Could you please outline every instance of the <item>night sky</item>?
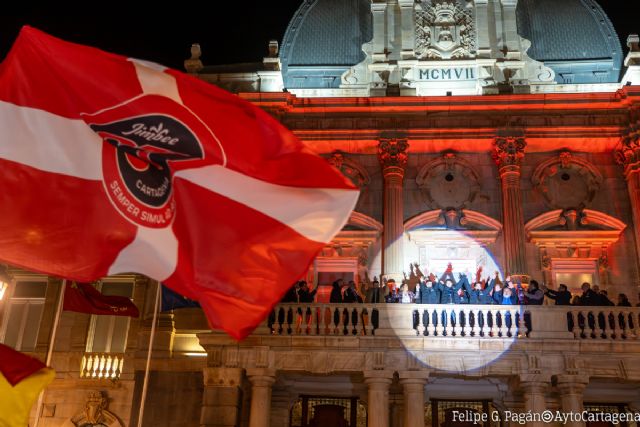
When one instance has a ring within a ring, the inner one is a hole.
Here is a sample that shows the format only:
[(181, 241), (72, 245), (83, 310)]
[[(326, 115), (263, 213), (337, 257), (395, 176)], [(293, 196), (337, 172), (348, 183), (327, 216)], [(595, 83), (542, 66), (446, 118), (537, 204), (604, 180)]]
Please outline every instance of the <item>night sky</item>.
[[(184, 61), (189, 55), (190, 45), (195, 42), (201, 43), (203, 53), (202, 60), (207, 65), (243, 62), (259, 62), (266, 53), (268, 41), (272, 39), (282, 40), (287, 24), (302, 0), (252, 1), (231, 2), (211, 1), (204, 10), (219, 10), (215, 13), (204, 12), (191, 1), (189, 10), (181, 10), (175, 6), (163, 13), (162, 7), (153, 8), (152, 13), (143, 15), (126, 9), (113, 7), (105, 12), (87, 15), (62, 14), (57, 4), (55, 9), (33, 8), (27, 13), (0, 16), (0, 58), (4, 57), (22, 25), (28, 24), (62, 38), (79, 43), (92, 45), (103, 49), (128, 56), (149, 60), (182, 70)], [(634, 23), (635, 14), (628, 2), (620, 0), (599, 0), (601, 4), (613, 22), (626, 52), (626, 35), (640, 32), (640, 24)]]

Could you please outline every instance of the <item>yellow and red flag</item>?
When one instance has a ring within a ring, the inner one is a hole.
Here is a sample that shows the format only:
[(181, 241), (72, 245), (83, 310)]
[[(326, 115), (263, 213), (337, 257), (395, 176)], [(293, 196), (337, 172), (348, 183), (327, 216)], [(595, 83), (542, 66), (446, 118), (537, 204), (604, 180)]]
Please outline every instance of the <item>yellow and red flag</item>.
[(0, 427), (24, 427), (28, 425), (29, 414), (40, 393), (55, 377), (55, 371), (36, 359), (16, 351), (0, 343)]

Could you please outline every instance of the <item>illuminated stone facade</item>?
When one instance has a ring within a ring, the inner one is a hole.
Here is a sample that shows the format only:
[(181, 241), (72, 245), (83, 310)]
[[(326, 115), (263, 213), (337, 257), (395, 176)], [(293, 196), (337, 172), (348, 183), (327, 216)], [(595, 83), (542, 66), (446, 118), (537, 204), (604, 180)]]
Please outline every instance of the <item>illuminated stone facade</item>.
[[(203, 65), (211, 53), (194, 46), (185, 66), (189, 73), (231, 91), (269, 112), (362, 189), (360, 199), (345, 229), (322, 251), (308, 273), (307, 280), (324, 285), (335, 275), (361, 281), (381, 276), (413, 282), (412, 268), (441, 273), (450, 260), (457, 272), (482, 266), (556, 285), (566, 282), (574, 292), (585, 279), (608, 291), (611, 298), (625, 292), (635, 305), (639, 291), (640, 229), (640, 50), (637, 37), (630, 37), (624, 71), (622, 51), (608, 18), (593, 0), (566, 0), (563, 9), (550, 0), (446, 0), (306, 0), (292, 19), (282, 44), (270, 43), (268, 57), (251, 69)], [(441, 425), (452, 420), (454, 410), (466, 408), (473, 413), (600, 410), (640, 410), (640, 308), (518, 307), (493, 306), (335, 305), (320, 303), (277, 307), (273, 317), (240, 344), (209, 329), (201, 311), (191, 308), (161, 315), (154, 348), (145, 426), (284, 426), (341, 425), (381, 427)], [(144, 317), (121, 325), (80, 314), (63, 313), (52, 362), (59, 376), (46, 393), (42, 424), (47, 427), (93, 425), (136, 426), (156, 284), (143, 278), (122, 276), (105, 282), (126, 285)], [(9, 288), (0, 303), (0, 337), (40, 356), (45, 354), (60, 281), (11, 270), (18, 284)], [(43, 295), (31, 295), (19, 284), (47, 282)], [(28, 325), (40, 325), (34, 338), (28, 334)], [(462, 321), (495, 318), (493, 324)]]

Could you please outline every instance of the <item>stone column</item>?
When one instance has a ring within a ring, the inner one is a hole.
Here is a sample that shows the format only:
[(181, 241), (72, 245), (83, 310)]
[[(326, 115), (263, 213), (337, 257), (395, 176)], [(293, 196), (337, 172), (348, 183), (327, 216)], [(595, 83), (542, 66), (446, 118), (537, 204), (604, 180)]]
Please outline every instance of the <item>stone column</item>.
[(271, 404), (272, 386), (275, 381), (275, 370), (258, 368), (259, 369), (251, 369), (247, 370), (247, 374), (252, 386), (252, 390), (250, 410), (249, 427), (270, 427), (270, 422)]
[[(562, 411), (565, 413), (580, 413), (584, 410), (583, 399), (583, 393), (589, 381), (588, 377), (580, 375), (558, 375), (557, 380), (557, 386), (560, 392)], [(584, 427), (586, 423), (582, 422), (568, 420), (566, 426), (571, 427)]]
[(491, 46), (489, 25), (488, 6), (488, 0), (475, 0), (476, 12), (478, 46), (477, 53), (479, 58), (491, 58), (492, 51)]
[(505, 135), (496, 137), (494, 144), (493, 157), (498, 167), (501, 181), (503, 213), (503, 235), (506, 261), (505, 272), (514, 276), (522, 276), (527, 274), (526, 264), (524, 220), (520, 183), (521, 173), (521, 164), (524, 154), (526, 143), (524, 136)]
[(399, 285), (403, 278), (404, 259), (403, 254), (404, 219), (403, 208), (403, 181), (407, 157), (407, 150), (409, 145), (405, 139), (381, 139), (378, 148), (378, 153), (384, 179), (384, 207), (383, 214), (384, 218), (383, 253), (383, 273), (386, 277), (395, 279)]
[(505, 43), (507, 48), (506, 59), (515, 60), (521, 60), (522, 55), (520, 51), (520, 37), (517, 30), (516, 15), (517, 0), (502, 0), (503, 20), (505, 39)]
[(425, 422), (424, 413), (425, 385), (430, 373), (419, 371), (408, 371), (399, 373), (400, 378), (400, 382), (403, 386), (404, 392), (404, 427), (424, 427)]
[(204, 368), (204, 388), (200, 424), (201, 427), (218, 427), (222, 426), (233, 427), (238, 427), (240, 424), (240, 413), (242, 398), (242, 387), (243, 371), (239, 368)]
[[(523, 392), (524, 402), (524, 411), (536, 414), (541, 414), (547, 409), (545, 399), (545, 395), (547, 390), (550, 385), (550, 379), (546, 376), (539, 374), (524, 374), (520, 376), (520, 386)], [(526, 424), (531, 427), (545, 427), (545, 422), (531, 422)]]
[(400, 8), (401, 16), (401, 42), (402, 44), (401, 59), (405, 60), (414, 58), (415, 34), (414, 25), (414, 6), (415, 0), (398, 0), (398, 4)]
[(393, 373), (390, 371), (381, 370), (377, 371), (364, 371), (365, 382), (368, 386), (368, 427), (389, 427), (389, 420), (390, 416), (389, 409), (389, 387), (392, 381)]
[(640, 165), (640, 108), (636, 108), (631, 111), (632, 123), (626, 131), (616, 152), (616, 159), (620, 165), (624, 166), (624, 174), (627, 184), (631, 207), (635, 233), (636, 255), (638, 262), (640, 268)]
[(374, 62), (385, 62), (387, 55), (385, 51), (386, 39), (386, 16), (387, 4), (386, 0), (372, 0), (371, 9), (373, 17), (373, 53), (372, 58)]

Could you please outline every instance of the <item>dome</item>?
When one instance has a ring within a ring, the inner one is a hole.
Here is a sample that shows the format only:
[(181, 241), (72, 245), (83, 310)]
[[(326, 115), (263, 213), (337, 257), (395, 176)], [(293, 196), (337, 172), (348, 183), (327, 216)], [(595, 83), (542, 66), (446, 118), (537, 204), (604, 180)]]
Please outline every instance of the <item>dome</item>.
[(611, 22), (601, 7), (593, 0), (519, 0), (517, 7), (517, 25), (519, 34), (532, 42), (528, 54), (531, 58), (543, 62), (555, 71), (557, 83), (618, 83), (623, 56), (619, 38)]
[(281, 46), (281, 61), (285, 88), (337, 88), (340, 84), (340, 76), (350, 67), (365, 59), (365, 55), (362, 51), (362, 45), (372, 39), (371, 0), (305, 0), (289, 23)]

